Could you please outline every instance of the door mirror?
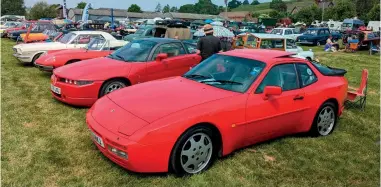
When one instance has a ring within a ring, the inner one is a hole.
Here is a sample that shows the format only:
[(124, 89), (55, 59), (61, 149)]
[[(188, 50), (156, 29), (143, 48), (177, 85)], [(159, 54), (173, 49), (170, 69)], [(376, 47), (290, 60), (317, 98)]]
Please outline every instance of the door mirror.
[(164, 53), (159, 53), (156, 58), (156, 61), (160, 62), (161, 61), (167, 58), (168, 58), (168, 54)]
[(280, 95), (282, 92), (282, 88), (278, 86), (266, 86), (264, 89), (263, 93), (263, 97), (266, 101), (269, 97), (270, 96)]

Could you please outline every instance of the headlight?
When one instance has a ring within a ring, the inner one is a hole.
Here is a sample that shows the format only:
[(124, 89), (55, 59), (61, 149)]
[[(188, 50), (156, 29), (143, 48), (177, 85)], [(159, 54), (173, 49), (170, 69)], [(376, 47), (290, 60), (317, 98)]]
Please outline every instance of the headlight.
[(91, 84), (95, 81), (86, 81), (80, 80), (76, 81), (78, 80), (72, 80), (63, 78), (62, 77), (60, 81), (63, 82), (64, 82), (68, 84), (77, 85), (79, 86)]
[(128, 159), (128, 154), (125, 152), (113, 147), (109, 145), (108, 146), (108, 150), (116, 155), (125, 159)]

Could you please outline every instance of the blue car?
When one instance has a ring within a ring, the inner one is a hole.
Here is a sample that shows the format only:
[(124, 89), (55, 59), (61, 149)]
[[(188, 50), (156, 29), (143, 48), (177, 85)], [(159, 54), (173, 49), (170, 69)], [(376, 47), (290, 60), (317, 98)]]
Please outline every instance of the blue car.
[(317, 46), (324, 45), (330, 34), (331, 36), (332, 34), (332, 40), (335, 41), (339, 40), (341, 38), (341, 34), (337, 33), (331, 33), (329, 29), (327, 28), (309, 28), (302, 35), (297, 38), (297, 43), (304, 45), (313, 45)]

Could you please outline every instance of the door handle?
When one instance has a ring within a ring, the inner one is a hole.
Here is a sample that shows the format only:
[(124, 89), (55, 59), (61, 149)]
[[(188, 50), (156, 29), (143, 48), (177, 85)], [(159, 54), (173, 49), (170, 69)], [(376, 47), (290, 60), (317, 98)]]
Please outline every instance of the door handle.
[(304, 98), (304, 96), (300, 95), (296, 95), (298, 96), (295, 96), (293, 100), (303, 100)]

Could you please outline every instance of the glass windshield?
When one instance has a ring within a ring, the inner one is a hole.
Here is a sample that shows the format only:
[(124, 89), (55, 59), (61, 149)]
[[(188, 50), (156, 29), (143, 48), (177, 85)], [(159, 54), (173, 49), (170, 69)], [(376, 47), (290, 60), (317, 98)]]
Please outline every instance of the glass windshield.
[(316, 35), (317, 35), (317, 31), (319, 30), (314, 29), (310, 29), (306, 31), (305, 34)]
[(277, 34), (281, 35), (282, 33), (282, 29), (273, 29), (271, 32), (271, 34)]
[(347, 28), (352, 27), (352, 24), (350, 23), (343, 23), (342, 27), (346, 27)]
[(142, 29), (138, 29), (135, 33), (136, 34), (143, 34), (145, 30), (144, 28), (140, 28)]
[(243, 93), (250, 87), (252, 83), (260, 74), (265, 67), (265, 63), (259, 61), (243, 58), (231, 56), (219, 55), (214, 55), (207, 59), (197, 66), (186, 73), (183, 77), (205, 84), (222, 89), (237, 92)]
[(123, 47), (119, 49), (107, 57), (110, 58), (120, 60), (128, 62), (143, 62), (147, 61), (149, 55), (152, 49), (157, 43), (152, 41), (144, 40), (134, 40)]
[(69, 43), (72, 39), (76, 37), (76, 34), (72, 33), (67, 33), (69, 34), (66, 34), (58, 41), (65, 44)]
[(97, 38), (98, 39), (92, 39), (89, 44), (88, 44), (86, 48), (89, 50), (101, 50), (104, 45), (106, 42), (106, 40)]

